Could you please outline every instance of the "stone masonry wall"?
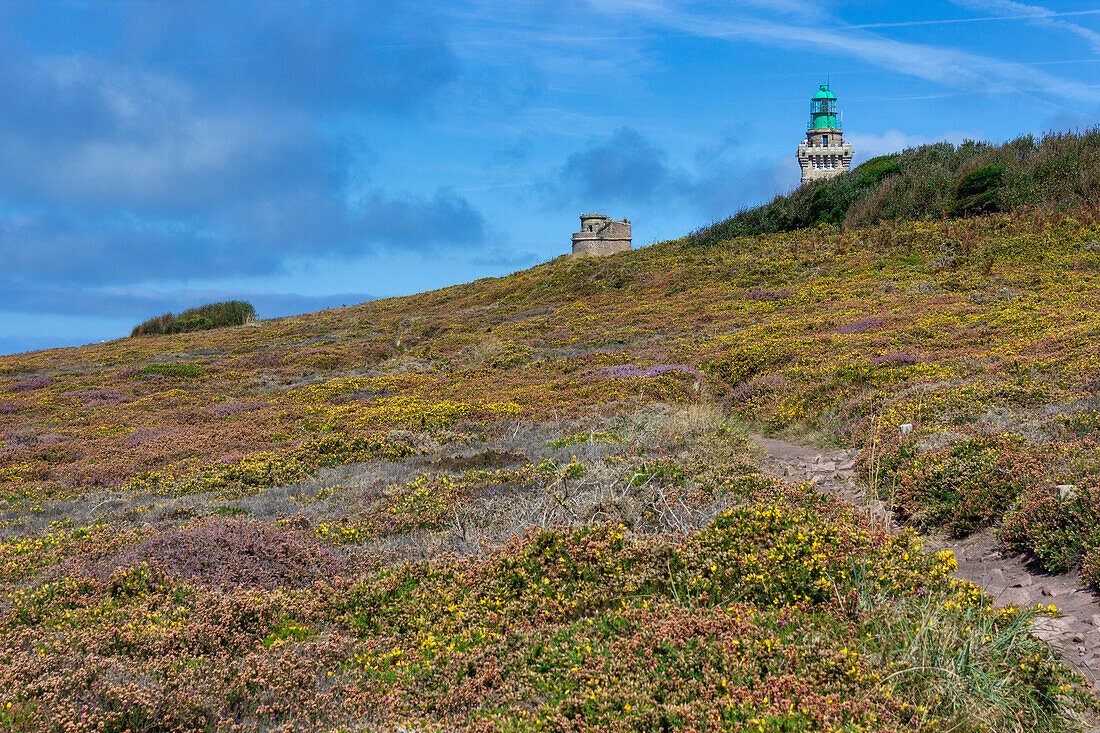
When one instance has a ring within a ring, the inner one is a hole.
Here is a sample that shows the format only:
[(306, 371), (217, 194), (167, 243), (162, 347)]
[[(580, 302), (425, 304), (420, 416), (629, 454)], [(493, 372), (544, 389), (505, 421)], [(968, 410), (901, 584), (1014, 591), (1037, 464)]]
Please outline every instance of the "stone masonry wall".
[(604, 256), (631, 249), (631, 225), (629, 221), (615, 221), (606, 216), (595, 214), (581, 215), (581, 230), (572, 236), (572, 252), (576, 255)]
[[(797, 158), (802, 171), (802, 183), (813, 180), (831, 178), (849, 170), (853, 154), (852, 146), (844, 142), (841, 130), (837, 128), (823, 128), (809, 131), (806, 138), (800, 143), (797, 153)], [(828, 145), (822, 145), (822, 139), (827, 136)]]
[(592, 240), (581, 240), (573, 242), (573, 255), (582, 255), (605, 256), (619, 252), (628, 251), (632, 249), (630, 240), (618, 240), (594, 239)]

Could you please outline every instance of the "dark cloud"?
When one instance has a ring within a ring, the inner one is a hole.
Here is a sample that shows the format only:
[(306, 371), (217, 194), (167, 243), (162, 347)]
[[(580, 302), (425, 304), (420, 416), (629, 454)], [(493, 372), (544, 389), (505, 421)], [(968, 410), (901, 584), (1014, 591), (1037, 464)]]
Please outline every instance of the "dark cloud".
[(666, 154), (637, 131), (628, 127), (620, 127), (605, 139), (594, 141), (588, 148), (570, 155), (558, 176), (559, 186), (572, 198), (580, 198), (598, 205), (602, 202), (648, 204), (670, 191), (683, 189), (686, 181), (666, 164)]
[[(65, 63), (27, 75), (0, 75), (0, 96), (33, 101), (35, 115), (49, 121), (43, 128), (24, 118), (31, 113), (0, 106), (0, 194), (12, 204), (60, 207), (84, 211), (123, 210), (132, 213), (173, 216), (214, 211), (227, 212), (243, 204), (305, 190), (330, 194), (344, 183), (337, 165), (343, 152), (337, 145), (319, 137), (304, 118), (285, 117), (275, 124), (264, 114), (198, 110), (187, 102), (182, 92), (163, 80), (137, 79), (127, 70), (102, 65)], [(80, 110), (71, 110), (74, 96), (79, 99)]]
[(782, 172), (776, 162), (754, 159), (747, 152), (747, 129), (726, 130), (713, 143), (700, 146), (694, 157), (694, 167), (690, 170), (670, 165), (665, 150), (633, 128), (621, 127), (606, 137), (591, 141), (588, 147), (572, 154), (555, 174), (553, 183), (544, 188), (542, 195), (556, 206), (572, 204), (594, 211), (635, 207), (663, 210), (688, 208), (713, 218), (729, 215), (747, 203), (754, 203), (774, 195), (778, 187), (782, 188)]
[(96, 56), (128, 67), (139, 58), (142, 66), (184, 81), (201, 92), (201, 101), (222, 106), (294, 108), (328, 111), (395, 110), (407, 111), (431, 104), (433, 94), (457, 77), (457, 61), (447, 42), (446, 30), (427, 6), (393, 0), (318, 3), (305, 0), (244, 0), (228, 3), (217, 0), (193, 0), (185, 2), (67, 3), (18, 3), (6, 10), (5, 24), (14, 38), (34, 38), (36, 47), (47, 49), (60, 56), (68, 55), (73, 37), (80, 37), (82, 48), (94, 50)]
[(357, 217), (364, 234), (372, 240), (398, 246), (406, 250), (428, 249), (439, 244), (473, 245), (483, 243), (485, 235), (485, 221), (481, 214), (472, 207), (468, 201), (449, 190), (440, 189), (430, 198), (408, 194), (400, 197), (394, 197), (376, 191), (362, 204)]
[(20, 284), (8, 288), (30, 300), (35, 290), (75, 286), (116, 286), (152, 280), (164, 281), (282, 273), (286, 260), (303, 256), (353, 258), (391, 247), (426, 252), (446, 248), (471, 249), (485, 242), (485, 218), (463, 197), (443, 189), (431, 197), (392, 195), (376, 190), (358, 207), (346, 208), (318, 192), (306, 190), (246, 202), (206, 219), (198, 215), (172, 218), (125, 215), (112, 216), (71, 213), (15, 214), (0, 219), (0, 284), (9, 279)]
[(19, 283), (19, 287), (9, 286), (8, 293), (21, 293), (25, 299), (33, 299), (36, 288), (48, 293), (50, 288), (77, 285), (115, 285), (151, 279), (165, 280), (215, 276), (227, 273), (273, 273), (281, 269), (279, 258), (258, 256), (256, 248), (243, 245), (238, 241), (204, 235), (199, 222), (157, 222), (96, 220), (45, 215), (11, 217), (0, 222), (0, 272)]

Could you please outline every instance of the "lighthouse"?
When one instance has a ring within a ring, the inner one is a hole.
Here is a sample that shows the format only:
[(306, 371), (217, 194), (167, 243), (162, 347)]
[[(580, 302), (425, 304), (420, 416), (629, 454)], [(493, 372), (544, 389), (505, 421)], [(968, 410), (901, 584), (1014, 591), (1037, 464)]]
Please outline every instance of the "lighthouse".
[(811, 99), (810, 110), (810, 117), (806, 139), (799, 144), (797, 157), (802, 173), (801, 183), (830, 178), (849, 170), (853, 154), (852, 146), (843, 140), (842, 125), (837, 105), (837, 97), (830, 89), (829, 84), (822, 84)]

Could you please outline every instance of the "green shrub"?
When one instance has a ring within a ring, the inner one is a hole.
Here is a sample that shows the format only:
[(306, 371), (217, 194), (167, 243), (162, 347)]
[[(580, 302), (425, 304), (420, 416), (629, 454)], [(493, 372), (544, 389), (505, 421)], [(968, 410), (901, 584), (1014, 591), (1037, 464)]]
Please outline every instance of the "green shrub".
[(1030, 554), (1049, 572), (1064, 572), (1083, 562), (1083, 576), (1091, 583), (1100, 586), (1100, 486), (1095, 475), (1077, 481), (1076, 496), (1063, 498), (1057, 492), (1044, 487), (1031, 490), (1021, 505), (1006, 521), (998, 535), (1009, 549)]
[(133, 329), (131, 336), (190, 332), (245, 324), (256, 319), (256, 311), (249, 302), (234, 300), (209, 304), (186, 310), (178, 315), (167, 313), (143, 322)]
[(708, 362), (705, 366), (706, 370), (732, 387), (741, 384), (770, 367), (788, 361), (790, 356), (782, 350), (756, 344), (750, 344), (735, 349), (722, 357)]
[(963, 217), (991, 213), (999, 210), (1000, 206), (999, 188), (1006, 169), (998, 164), (983, 166), (960, 177), (955, 185), (954, 200), (948, 212), (954, 217)]
[(168, 329), (175, 320), (174, 314), (170, 313), (167, 313), (150, 319), (138, 325), (132, 330), (131, 337), (139, 335), (148, 335), (169, 333)]
[(168, 377), (192, 379), (207, 375), (206, 369), (200, 365), (179, 363), (177, 364), (152, 364), (144, 367), (137, 373), (140, 375), (157, 375)]
[(172, 325), (170, 332), (187, 332), (212, 329), (215, 327), (213, 321), (205, 317), (192, 315), (185, 317), (180, 317)]
[(901, 154), (896, 153), (876, 157), (869, 160), (857, 167), (855, 171), (858, 175), (858, 186), (864, 188), (876, 186), (888, 176), (903, 173), (903, 167), (900, 160)]
[(1038, 463), (1024, 448), (1020, 441), (1003, 437), (960, 441), (945, 450), (910, 459), (911, 453), (901, 450), (883, 462), (891, 476), (888, 480), (896, 486), (895, 508), (902, 519), (918, 525), (943, 527), (956, 537), (962, 537), (998, 521), (1015, 501), (1038, 477)]

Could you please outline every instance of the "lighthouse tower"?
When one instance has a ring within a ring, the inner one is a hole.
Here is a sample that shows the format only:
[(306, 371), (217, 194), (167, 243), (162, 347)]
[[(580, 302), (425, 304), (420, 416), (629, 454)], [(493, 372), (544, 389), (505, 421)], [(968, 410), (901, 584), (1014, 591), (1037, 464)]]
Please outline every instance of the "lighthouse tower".
[(828, 84), (822, 84), (811, 100), (807, 138), (798, 146), (797, 157), (802, 173), (802, 184), (810, 181), (830, 178), (849, 170), (854, 151), (849, 143), (844, 143), (837, 105), (837, 98), (831, 91)]

